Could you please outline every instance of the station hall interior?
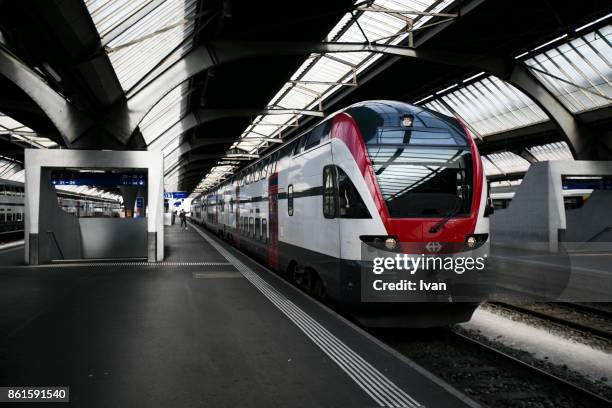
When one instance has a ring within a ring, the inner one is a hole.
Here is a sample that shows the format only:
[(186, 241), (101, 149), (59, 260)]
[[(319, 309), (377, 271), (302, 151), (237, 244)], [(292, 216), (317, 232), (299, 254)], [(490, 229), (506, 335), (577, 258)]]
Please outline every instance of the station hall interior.
[[(86, 407), (552, 407), (612, 407), (612, 6), (608, 1), (384, 0), (239, 1), (235, 0), (0, 0), (0, 405), (30, 406), (47, 399), (52, 405)], [(404, 254), (423, 264), (399, 263)]]

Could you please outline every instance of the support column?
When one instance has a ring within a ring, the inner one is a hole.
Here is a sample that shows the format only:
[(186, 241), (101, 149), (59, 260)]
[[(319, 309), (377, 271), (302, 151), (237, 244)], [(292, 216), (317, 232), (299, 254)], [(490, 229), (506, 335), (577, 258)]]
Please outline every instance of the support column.
[[(123, 198), (123, 203), (125, 208), (126, 214), (126, 218), (132, 218), (134, 217), (134, 211), (135, 203), (138, 191), (138, 187), (134, 186), (129, 186), (120, 186), (119, 189)], [(128, 217), (128, 210), (130, 212)]]

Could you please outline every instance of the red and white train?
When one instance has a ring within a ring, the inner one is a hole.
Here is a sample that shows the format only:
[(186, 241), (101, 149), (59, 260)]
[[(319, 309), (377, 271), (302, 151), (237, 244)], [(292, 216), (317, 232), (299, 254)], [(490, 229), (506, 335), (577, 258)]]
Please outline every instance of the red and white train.
[(191, 219), (224, 237), (241, 249), (293, 281), (313, 296), (325, 297), (370, 325), (387, 325), (399, 321), (412, 326), (432, 326), (468, 320), (479, 302), (458, 303), (451, 300), (434, 303), (364, 303), (361, 298), (361, 278), (362, 242), (378, 241), (391, 248), (401, 243), (445, 242), (469, 246), (488, 246), (489, 232), (487, 186), (479, 153), (467, 130), (458, 120), (424, 108), (393, 101), (365, 101), (351, 106), (328, 117), (306, 132), (243, 169), (214, 190), (201, 195), (192, 200)]

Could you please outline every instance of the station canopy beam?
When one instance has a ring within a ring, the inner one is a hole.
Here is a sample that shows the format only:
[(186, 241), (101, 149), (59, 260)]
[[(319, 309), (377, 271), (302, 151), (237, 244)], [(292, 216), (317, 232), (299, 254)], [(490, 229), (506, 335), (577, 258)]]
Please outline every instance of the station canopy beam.
[[(222, 109), (200, 109), (195, 112), (187, 114), (174, 124), (166, 131), (156, 136), (150, 143), (150, 148), (155, 150), (162, 149), (172, 141), (191, 130), (211, 121), (236, 117), (246, 117), (264, 115), (278, 115), (297, 114), (311, 116), (323, 117), (325, 113), (321, 111), (302, 109), (288, 109), (271, 107), (262, 109), (254, 108)], [(188, 145), (186, 141), (182, 149), (189, 152)]]
[(93, 125), (93, 121), (83, 113), (79, 111), (66, 99), (52, 88), (34, 71), (27, 66), (20, 60), (3, 47), (0, 47), (0, 73), (27, 94), (41, 109), (48, 117), (58, 130), (66, 146), (70, 146)]
[(111, 126), (115, 126), (114, 131), (121, 137), (128, 139), (139, 122), (144, 116), (160, 99), (174, 88), (203, 70), (232, 61), (263, 55), (295, 55), (317, 53), (371, 52), (423, 60), (448, 65), (473, 67), (494, 75), (516, 86), (537, 103), (561, 129), (577, 158), (592, 158), (592, 138), (588, 129), (570, 112), (519, 62), (511, 61), (498, 57), (466, 54), (456, 52), (425, 50), (396, 45), (365, 43), (339, 43), (325, 42), (319, 43), (297, 42), (259, 42), (219, 41), (197, 48), (128, 100), (122, 109), (113, 113), (106, 122)]

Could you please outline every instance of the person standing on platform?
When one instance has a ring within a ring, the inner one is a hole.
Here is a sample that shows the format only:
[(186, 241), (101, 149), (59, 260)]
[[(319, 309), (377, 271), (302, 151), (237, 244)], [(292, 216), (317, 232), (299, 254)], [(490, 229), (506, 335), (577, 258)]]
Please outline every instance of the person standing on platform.
[(181, 228), (182, 228), (184, 224), (185, 228), (186, 229), (187, 229), (186, 216), (186, 214), (184, 210), (181, 210), (179, 216), (179, 217), (181, 221)]

